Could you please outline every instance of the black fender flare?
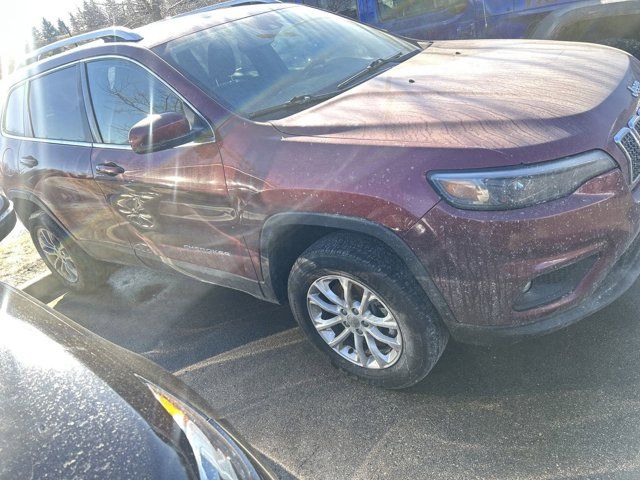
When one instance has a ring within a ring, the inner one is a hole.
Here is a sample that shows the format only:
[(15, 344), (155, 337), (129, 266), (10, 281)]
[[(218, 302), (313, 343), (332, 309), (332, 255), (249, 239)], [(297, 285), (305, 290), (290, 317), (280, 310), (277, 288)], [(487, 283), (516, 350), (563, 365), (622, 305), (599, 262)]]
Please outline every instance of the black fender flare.
[(9, 235), (14, 228), (16, 223), (16, 216), (13, 204), (11, 200), (0, 194), (0, 241), (2, 241), (5, 237)]
[(562, 40), (559, 35), (563, 27), (570, 25), (583, 20), (590, 20), (596, 18), (602, 18), (625, 15), (640, 15), (640, 0), (586, 0), (575, 4), (570, 4), (565, 7), (554, 10), (547, 15), (535, 28), (530, 34), (530, 38), (535, 39), (541, 39)]
[(12, 189), (7, 192), (7, 196), (14, 204), (14, 208), (17, 215), (18, 211), (16, 207), (20, 200), (25, 200), (34, 204), (54, 221), (56, 222), (58, 226), (68, 234), (71, 238), (76, 239), (70, 230), (66, 228), (47, 206), (34, 194), (28, 191), (17, 189)]
[(381, 224), (360, 218), (331, 214), (308, 212), (283, 212), (269, 217), (263, 224), (260, 237), (260, 259), (264, 282), (262, 286), (266, 298), (276, 299), (275, 289), (272, 280), (269, 260), (275, 243), (278, 230), (284, 227), (305, 226), (322, 227), (363, 234), (377, 239), (398, 256), (414, 276), (428, 297), (435, 307), (444, 323), (448, 326), (456, 323), (453, 313), (425, 267), (416, 255), (399, 235), (389, 228)]

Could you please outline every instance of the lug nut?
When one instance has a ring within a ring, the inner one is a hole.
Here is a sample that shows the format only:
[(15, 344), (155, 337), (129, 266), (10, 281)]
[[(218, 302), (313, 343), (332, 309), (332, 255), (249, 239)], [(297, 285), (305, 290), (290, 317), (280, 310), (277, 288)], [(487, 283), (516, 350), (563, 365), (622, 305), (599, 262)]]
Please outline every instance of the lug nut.
[(354, 315), (358, 315), (359, 313), (358, 309), (354, 307), (355, 308), (351, 308), (353, 309), (351, 310)]
[(342, 308), (340, 310), (341, 315), (342, 315), (346, 316), (348, 313), (346, 309)]

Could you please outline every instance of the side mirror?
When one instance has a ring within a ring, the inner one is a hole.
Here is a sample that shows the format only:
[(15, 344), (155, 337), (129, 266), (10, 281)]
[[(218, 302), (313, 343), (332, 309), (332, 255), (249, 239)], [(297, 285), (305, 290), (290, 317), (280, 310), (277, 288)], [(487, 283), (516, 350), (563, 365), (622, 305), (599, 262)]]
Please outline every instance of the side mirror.
[(191, 128), (189, 122), (185, 116), (181, 114), (172, 112), (149, 115), (134, 125), (129, 132), (129, 144), (134, 152), (140, 154), (149, 153), (164, 150), (191, 142), (195, 139), (199, 132)]

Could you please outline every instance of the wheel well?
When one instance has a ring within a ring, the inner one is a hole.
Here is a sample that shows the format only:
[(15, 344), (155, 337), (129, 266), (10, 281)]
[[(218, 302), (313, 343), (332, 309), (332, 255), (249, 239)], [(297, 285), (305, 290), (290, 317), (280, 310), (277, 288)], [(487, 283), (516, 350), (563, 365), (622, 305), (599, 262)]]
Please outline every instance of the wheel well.
[[(320, 239), (332, 233), (340, 232), (351, 233), (368, 238), (389, 250), (389, 254), (398, 256), (391, 248), (375, 236), (349, 229), (311, 225), (289, 225), (280, 227), (271, 234), (270, 246), (268, 253), (268, 265), (272, 288), (278, 301), (282, 303), (287, 303), (287, 285), (289, 274), (295, 262), (302, 253), (314, 243)], [(404, 259), (398, 259), (406, 266)]]
[(41, 210), (39, 206), (35, 203), (27, 199), (21, 198), (17, 198), (13, 199), (14, 209), (18, 217), (23, 224), (28, 228), (28, 221), (31, 216), (36, 212)]
[(362, 218), (307, 212), (282, 212), (267, 219), (263, 227), (260, 239), (261, 268), (264, 279), (265, 298), (285, 304), (287, 300), (287, 285), (289, 274), (294, 263), (303, 251), (320, 238), (334, 232), (348, 232), (369, 237), (388, 249), (390, 254), (397, 256), (418, 282), (431, 302), (435, 305), (442, 319), (447, 325), (456, 321), (446, 301), (424, 266), (409, 247), (396, 232), (382, 225)]
[(330, 234), (339, 232), (350, 233), (369, 239), (387, 250), (389, 254), (396, 256), (405, 267), (409, 267), (404, 259), (400, 257), (394, 249), (379, 238), (366, 232), (346, 228), (300, 224), (280, 226), (270, 233), (269, 247), (267, 251), (270, 282), (277, 300), (285, 304), (288, 300), (288, 278), (294, 263), (303, 252), (318, 240)]
[(272, 233), (268, 255), (268, 263), (269, 273), (273, 290), (277, 300), (283, 303), (287, 303), (287, 283), (289, 274), (293, 265), (299, 256), (310, 246), (322, 237), (334, 232), (341, 231), (341, 229), (310, 225), (286, 225), (278, 228)]
[(556, 38), (558, 40), (597, 42), (613, 38), (640, 39), (640, 15), (632, 15), (604, 17), (583, 20), (567, 25), (560, 29)]

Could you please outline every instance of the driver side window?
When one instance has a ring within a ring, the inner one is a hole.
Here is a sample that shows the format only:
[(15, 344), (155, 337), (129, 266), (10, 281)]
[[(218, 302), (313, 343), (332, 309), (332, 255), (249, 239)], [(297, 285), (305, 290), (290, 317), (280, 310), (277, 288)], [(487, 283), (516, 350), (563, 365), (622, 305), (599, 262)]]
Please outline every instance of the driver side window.
[(87, 62), (87, 71), (90, 94), (99, 130), (104, 144), (123, 145), (128, 144), (128, 134), (132, 126), (150, 114), (173, 112), (185, 115), (193, 128), (197, 117), (193, 111), (168, 87), (142, 67), (129, 61), (117, 59), (106, 59)]

